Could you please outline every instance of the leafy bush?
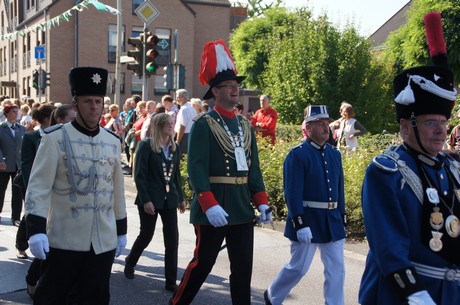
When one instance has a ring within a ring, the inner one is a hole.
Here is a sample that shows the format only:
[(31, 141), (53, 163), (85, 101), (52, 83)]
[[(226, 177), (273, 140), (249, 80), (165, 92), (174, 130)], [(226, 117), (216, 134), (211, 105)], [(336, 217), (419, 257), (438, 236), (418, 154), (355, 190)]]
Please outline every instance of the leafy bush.
[[(371, 135), (368, 134), (359, 138), (360, 144), (358, 151), (351, 154), (342, 154), (344, 174), (345, 178), (345, 194), (346, 208), (348, 219), (348, 225), (347, 229), (349, 236), (364, 236), (364, 228), (361, 205), (361, 188), (366, 169), (373, 157), (383, 152), (387, 146), (401, 143), (400, 142), (399, 136), (391, 134)], [(267, 139), (258, 137), (257, 139), (260, 165), (270, 205), (274, 205), (277, 209), (277, 215), (279, 220), (284, 220), (287, 214), (287, 208), (285, 202), (283, 190), (283, 163), (287, 154), (292, 147), (299, 144), (302, 140), (301, 133), (301, 127), (298, 125), (279, 125), (277, 128), (277, 140), (274, 146), (270, 145)], [(181, 164), (181, 170), (186, 200), (191, 201), (193, 194), (187, 182), (186, 158)]]

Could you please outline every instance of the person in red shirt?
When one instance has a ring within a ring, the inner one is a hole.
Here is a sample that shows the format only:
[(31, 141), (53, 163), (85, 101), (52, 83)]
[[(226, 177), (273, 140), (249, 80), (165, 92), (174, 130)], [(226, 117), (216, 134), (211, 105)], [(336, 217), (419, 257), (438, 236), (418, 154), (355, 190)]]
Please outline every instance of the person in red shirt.
[(253, 127), (256, 132), (261, 133), (262, 137), (271, 137), (271, 144), (275, 145), (276, 137), (276, 126), (278, 113), (274, 109), (270, 107), (270, 100), (269, 96), (264, 94), (260, 96), (260, 103), (261, 109), (257, 110), (253, 117), (251, 121)]

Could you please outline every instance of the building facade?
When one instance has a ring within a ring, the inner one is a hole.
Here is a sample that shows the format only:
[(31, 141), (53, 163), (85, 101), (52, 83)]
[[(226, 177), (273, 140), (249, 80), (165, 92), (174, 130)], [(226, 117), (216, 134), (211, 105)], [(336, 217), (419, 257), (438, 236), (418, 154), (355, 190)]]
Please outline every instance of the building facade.
[[(1, 37), (0, 42), (0, 95), (12, 97), (28, 96), (36, 101), (51, 101), (65, 103), (70, 103), (71, 97), (67, 76), (70, 69), (75, 66), (99, 66), (109, 70), (108, 95), (114, 102), (116, 84), (117, 30), (118, 16), (107, 11), (97, 9), (90, 1), (42, 0), (3, 0), (0, 4)], [(173, 62), (185, 66), (185, 88), (195, 97), (202, 97), (207, 88), (199, 83), (198, 76), (202, 47), (207, 41), (221, 39), (228, 41), (232, 28), (245, 19), (245, 11), (240, 8), (233, 8), (228, 0), (156, 0), (151, 2), (160, 14), (147, 26), (147, 30), (159, 37), (157, 49), (161, 55), (156, 59), (160, 66), (154, 75), (147, 78), (147, 98), (157, 100), (166, 93), (173, 94), (164, 87), (163, 66)], [(134, 48), (128, 43), (128, 38), (137, 36), (144, 31), (144, 23), (134, 12), (145, 0), (100, 0), (104, 7), (118, 9), (121, 13), (122, 34), (120, 55), (126, 55), (127, 51)], [(120, 87), (119, 104), (123, 103), (125, 99), (133, 94), (141, 94), (143, 80), (127, 69), (127, 64), (120, 64)], [(34, 71), (43, 71), (38, 82), (50, 83), (44, 89), (36, 90), (34, 86)], [(176, 31), (178, 39), (175, 46), (174, 35)], [(119, 2), (122, 7), (116, 7)]]

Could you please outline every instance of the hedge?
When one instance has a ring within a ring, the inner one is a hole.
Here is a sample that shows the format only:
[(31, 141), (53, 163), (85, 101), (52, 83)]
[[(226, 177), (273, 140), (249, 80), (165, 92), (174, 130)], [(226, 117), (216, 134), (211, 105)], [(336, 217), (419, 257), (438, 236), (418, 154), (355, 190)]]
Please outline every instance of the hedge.
[[(373, 157), (381, 153), (389, 145), (396, 144), (400, 141), (398, 135), (386, 134), (378, 135), (365, 135), (359, 139), (360, 146), (357, 152), (352, 154), (342, 154), (342, 158), (345, 178), (345, 194), (346, 208), (348, 219), (348, 225), (347, 230), (349, 236), (364, 236), (364, 229), (361, 205), (361, 188), (366, 168), (371, 161)], [(270, 205), (276, 206), (278, 220), (284, 220), (287, 214), (287, 209), (284, 198), (282, 173), (284, 160), (291, 147), (297, 145), (302, 141), (301, 132), (301, 127), (297, 125), (279, 125), (277, 128), (277, 141), (275, 146), (269, 145), (266, 139), (258, 138), (258, 144), (260, 165)], [(187, 182), (186, 157), (181, 164), (181, 172), (183, 179), (186, 200), (190, 202), (193, 195)]]

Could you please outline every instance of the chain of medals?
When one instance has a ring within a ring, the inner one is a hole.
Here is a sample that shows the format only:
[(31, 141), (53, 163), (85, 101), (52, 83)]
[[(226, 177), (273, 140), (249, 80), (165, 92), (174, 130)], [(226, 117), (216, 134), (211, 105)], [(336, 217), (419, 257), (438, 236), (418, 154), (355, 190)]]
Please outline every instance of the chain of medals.
[[(174, 165), (172, 161), (173, 157), (173, 153), (171, 151), (167, 160), (167, 161), (162, 162), (163, 173), (165, 181), (165, 189), (168, 194), (170, 191), (170, 183), (172, 174), (174, 167)], [(167, 164), (168, 163), (170, 163), (169, 169), (168, 171)]]
[[(231, 156), (234, 152), (234, 147), (228, 134), (226, 130), (214, 119), (211, 116), (207, 115), (206, 118), (211, 131), (215, 137), (218, 143), (222, 150)], [(250, 127), (243, 125), (243, 132), (242, 130), (243, 135), (242, 148), (250, 154), (251, 136)], [(224, 126), (228, 127), (222, 119)], [(239, 120), (238, 122), (240, 128), (241, 128)]]
[[(432, 238), (429, 242), (429, 246), (433, 251), (437, 252), (441, 250), (443, 246), (441, 239), (444, 234), (438, 231), (444, 226), (448, 235), (453, 238), (460, 236), (460, 221), (458, 217), (454, 215), (455, 199), (460, 200), (460, 190), (455, 187), (455, 183), (448, 169), (445, 170), (450, 180), (453, 184), (454, 192), (450, 206), (445, 201), (442, 197), (439, 196), (437, 189), (433, 187), (423, 167), (420, 167), (423, 174), (428, 182), (429, 186), (426, 190), (428, 201), (433, 204), (433, 212), (431, 213), (429, 222), (432, 229), (437, 230), (432, 232)], [(442, 203), (446, 207), (450, 214), (445, 221), (443, 215), (440, 211), (439, 203)]]
[(233, 134), (229, 129), (228, 125), (225, 122), (219, 112), (216, 111), (220, 118), (221, 118), (223, 125), (224, 128), (231, 142), (231, 144), (234, 149), (237, 147), (243, 147), (244, 145), (244, 136), (243, 132), (242, 127), (238, 119), (237, 118), (238, 126), (238, 135)]
[[(242, 126), (237, 117), (234, 118), (237, 120), (238, 128), (238, 135), (231, 132), (228, 126), (222, 117), (219, 112), (216, 111), (222, 121), (224, 130), (225, 130), (228, 140), (221, 139), (222, 140), (217, 142), (222, 146), (221, 142), (228, 145), (228, 141), (230, 139), (231, 149), (229, 146), (226, 150), (230, 149), (231, 152), (233, 152), (237, 166), (237, 171), (248, 171), (248, 166), (246, 157), (245, 146), (245, 139)], [(220, 138), (225, 138), (221, 135), (219, 134)]]

